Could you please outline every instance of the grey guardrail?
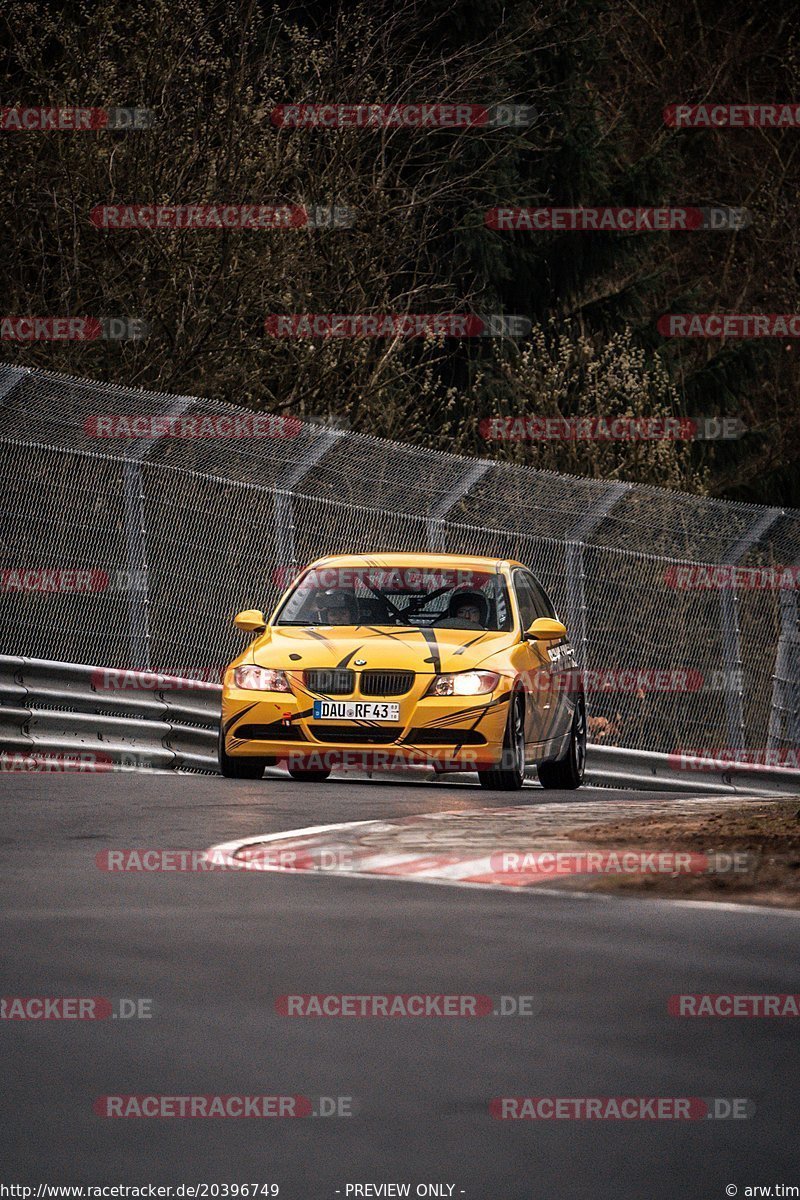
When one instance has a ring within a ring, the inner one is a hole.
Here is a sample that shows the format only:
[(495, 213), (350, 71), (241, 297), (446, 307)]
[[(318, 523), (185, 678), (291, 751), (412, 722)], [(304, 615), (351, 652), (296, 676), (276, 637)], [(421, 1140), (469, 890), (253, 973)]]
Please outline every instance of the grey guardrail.
[(67, 768), (90, 770), (108, 768), (217, 770), (217, 740), (221, 689), (219, 685), (151, 672), (137, 672), (12, 656), (0, 655), (0, 746), (7, 768), (30, 765), (64, 762)]
[(687, 756), (682, 760), (679, 754), (670, 755), (590, 743), (587, 754), (586, 781), (595, 784), (610, 783), (614, 786), (697, 794), (710, 793), (729, 793), (800, 794), (800, 770), (741, 763), (735, 764), (720, 760)]
[[(221, 686), (153, 672), (142, 672), (0, 655), (0, 752), (7, 770), (64, 761), (76, 769), (173, 769), (216, 771)], [(800, 794), (800, 770), (700, 760), (681, 763), (676, 756), (590, 743), (587, 758), (587, 782), (601, 785), (697, 794), (742, 792), (771, 794)]]

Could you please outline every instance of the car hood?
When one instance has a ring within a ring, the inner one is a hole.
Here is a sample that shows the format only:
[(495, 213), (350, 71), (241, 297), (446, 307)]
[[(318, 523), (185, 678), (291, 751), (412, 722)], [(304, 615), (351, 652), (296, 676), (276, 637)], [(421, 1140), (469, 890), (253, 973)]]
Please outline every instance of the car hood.
[(338, 628), (276, 627), (268, 629), (253, 646), (253, 660), (257, 665), (286, 670), (301, 670), (307, 668), (357, 667), (367, 669), (395, 669), (412, 670), (419, 674), (462, 671), (474, 668), (499, 651), (512, 647), (518, 639), (514, 634), (478, 630), (362, 626), (355, 628)]

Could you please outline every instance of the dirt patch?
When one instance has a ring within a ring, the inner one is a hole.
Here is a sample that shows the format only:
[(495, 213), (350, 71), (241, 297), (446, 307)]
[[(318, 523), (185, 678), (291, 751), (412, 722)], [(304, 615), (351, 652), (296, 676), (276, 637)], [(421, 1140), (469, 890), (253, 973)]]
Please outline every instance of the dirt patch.
[(574, 885), (584, 891), (730, 901), (800, 908), (800, 804), (795, 800), (741, 805), (714, 812), (668, 816), (662, 813), (612, 821), (563, 830), (566, 837), (573, 836), (585, 846), (653, 853), (666, 851), (708, 855), (714, 873), (669, 875), (665, 874), (583, 876)]

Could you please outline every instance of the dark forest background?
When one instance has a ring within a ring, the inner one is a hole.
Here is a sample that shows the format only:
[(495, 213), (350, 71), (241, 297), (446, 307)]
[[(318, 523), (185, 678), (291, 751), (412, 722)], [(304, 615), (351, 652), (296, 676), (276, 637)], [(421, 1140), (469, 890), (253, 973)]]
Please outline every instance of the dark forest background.
[[(151, 323), (145, 342), (3, 344), (3, 360), (170, 392), (221, 398), (254, 408), (328, 420), (394, 439), (574, 473), (621, 478), (771, 504), (800, 505), (800, 342), (664, 340), (655, 327), (662, 312), (800, 312), (800, 130), (666, 128), (661, 112), (668, 103), (800, 101), (800, 24), (794, 4), (633, 3), (371, 0), (366, 4), (278, 5), (182, 0), (42, 6), (22, 0), (1, 20), (3, 105), (137, 106), (154, 109), (158, 123), (147, 132), (0, 133), (3, 314), (131, 316)], [(535, 324), (530, 338), (448, 341), (271, 341), (261, 332), (265, 315), (284, 312), (399, 312), (525, 313)], [(478, 422), (494, 415), (666, 414), (740, 417), (749, 432), (729, 443), (484, 443)], [(88, 212), (98, 203), (340, 203), (356, 210), (356, 225), (348, 230), (103, 232), (91, 226)], [(753, 222), (741, 231), (646, 234), (504, 233), (485, 228), (484, 210), (500, 205), (744, 205)], [(275, 129), (268, 114), (280, 102), (407, 103), (420, 101), (528, 104), (537, 114), (529, 127), (456, 130)]]

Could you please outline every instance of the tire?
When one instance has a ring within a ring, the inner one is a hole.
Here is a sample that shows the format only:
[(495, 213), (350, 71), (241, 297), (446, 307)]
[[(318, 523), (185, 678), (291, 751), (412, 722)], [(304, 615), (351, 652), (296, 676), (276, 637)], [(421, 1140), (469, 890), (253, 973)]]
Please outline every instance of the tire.
[(313, 769), (289, 768), (289, 773), (292, 779), (299, 782), (322, 782), (328, 779), (332, 770), (323, 768)]
[(221, 774), (226, 778), (249, 779), (261, 779), (265, 765), (270, 765), (274, 761), (263, 757), (231, 757), (225, 752), (223, 733), (220, 726), (218, 745), (218, 758)]
[(501, 791), (515, 791), (522, 788), (525, 774), (524, 709), (524, 698), (521, 692), (515, 692), (511, 698), (502, 749), (501, 766), (478, 771), (480, 785), (487, 789)]
[(582, 700), (577, 704), (574, 714), (569, 745), (567, 751), (561, 759), (540, 764), (538, 768), (538, 778), (543, 788), (548, 789), (573, 790), (579, 788), (583, 782), (586, 756), (586, 721), (585, 706)]

